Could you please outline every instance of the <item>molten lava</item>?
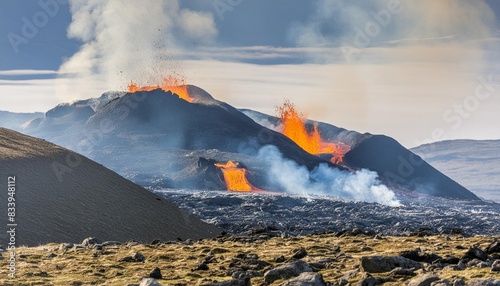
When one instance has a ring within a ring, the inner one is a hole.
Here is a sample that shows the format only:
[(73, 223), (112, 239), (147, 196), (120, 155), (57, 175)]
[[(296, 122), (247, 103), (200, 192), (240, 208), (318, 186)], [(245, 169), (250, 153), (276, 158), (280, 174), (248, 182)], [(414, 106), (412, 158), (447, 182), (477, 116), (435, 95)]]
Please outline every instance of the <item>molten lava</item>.
[(132, 81), (130, 83), (128, 86), (128, 91), (131, 93), (142, 91), (149, 91), (157, 89), (161, 89), (165, 91), (170, 91), (174, 94), (177, 94), (180, 98), (190, 102), (194, 100), (189, 94), (187, 89), (187, 85), (184, 79), (179, 79), (173, 76), (168, 76), (163, 79), (163, 83), (160, 85), (150, 85), (140, 86)]
[(331, 162), (337, 164), (341, 163), (343, 161), (343, 157), (350, 149), (350, 147), (344, 144), (336, 144), (323, 141), (316, 125), (314, 127), (313, 131), (309, 133), (306, 128), (304, 116), (296, 110), (295, 106), (290, 101), (286, 100), (283, 105), (276, 108), (280, 118), (281, 118), (283, 125), (282, 133), (293, 141), (308, 153), (316, 155), (323, 154), (332, 154)]
[(227, 189), (230, 191), (245, 192), (258, 191), (258, 189), (251, 185), (247, 179), (246, 174), (247, 170), (245, 168), (241, 168), (235, 163), (229, 160), (226, 164), (216, 163), (215, 166), (221, 168), (223, 174)]

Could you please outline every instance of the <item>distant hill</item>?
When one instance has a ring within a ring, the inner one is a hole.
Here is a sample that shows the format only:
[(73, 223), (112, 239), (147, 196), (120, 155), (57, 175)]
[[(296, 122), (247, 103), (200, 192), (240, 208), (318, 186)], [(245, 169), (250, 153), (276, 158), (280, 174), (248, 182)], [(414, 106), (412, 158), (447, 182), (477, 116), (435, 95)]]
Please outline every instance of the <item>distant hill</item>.
[(216, 227), (205, 223), (145, 189), (121, 177), (114, 172), (76, 153), (40, 139), (33, 138), (5, 128), (0, 128), (0, 173), (4, 186), (4, 191), (0, 192), (0, 198), (2, 213), (2, 231), (0, 231), (0, 244), (6, 245), (8, 237), (5, 228), (7, 223), (7, 181), (9, 176), (15, 176), (15, 221), (18, 225), (16, 232), (16, 245), (34, 246), (54, 242), (81, 242), (85, 237), (94, 236), (102, 240), (126, 241), (134, 240), (148, 243), (157, 238), (164, 241), (190, 238), (195, 239), (215, 237), (221, 231)]
[(500, 140), (449, 140), (423, 145), (410, 150), (419, 155), (436, 168), (453, 179), (469, 189), (482, 198), (495, 201), (500, 203)]
[(39, 118), (44, 116), (44, 114), (39, 112), (31, 113), (17, 113), (6, 111), (0, 111), (0, 127), (8, 128), (14, 130), (22, 130), (22, 125), (27, 122), (33, 119)]

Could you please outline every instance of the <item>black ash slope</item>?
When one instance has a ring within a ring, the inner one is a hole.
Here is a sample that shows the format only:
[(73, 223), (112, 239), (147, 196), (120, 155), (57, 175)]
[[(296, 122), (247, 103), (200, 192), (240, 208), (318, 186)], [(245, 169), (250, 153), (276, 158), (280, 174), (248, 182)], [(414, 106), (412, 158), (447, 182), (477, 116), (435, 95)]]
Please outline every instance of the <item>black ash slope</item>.
[[(220, 231), (217, 227), (207, 224), (181, 210), (171, 203), (153, 194), (147, 190), (121, 177), (112, 171), (84, 157), (62, 147), (0, 127), (0, 174), (3, 181), (7, 182), (7, 176), (16, 176), (16, 222), (18, 226), (16, 230), (16, 245), (34, 246), (54, 242), (81, 242), (85, 237), (94, 236), (104, 240), (126, 241), (133, 240), (148, 243), (155, 239), (167, 240), (207, 238), (217, 236)], [(7, 191), (0, 193), (2, 220), (2, 230), (0, 234), (0, 244), (7, 245), (8, 239), (5, 229), (7, 216)]]

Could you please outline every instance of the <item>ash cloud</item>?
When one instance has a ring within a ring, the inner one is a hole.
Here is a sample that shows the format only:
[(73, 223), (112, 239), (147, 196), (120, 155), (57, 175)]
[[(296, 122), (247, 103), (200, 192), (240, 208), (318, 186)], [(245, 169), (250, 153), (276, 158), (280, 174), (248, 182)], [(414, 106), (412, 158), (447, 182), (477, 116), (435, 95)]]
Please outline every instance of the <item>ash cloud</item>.
[(269, 179), (271, 183), (276, 185), (287, 193), (307, 196), (308, 195), (326, 195), (350, 200), (377, 203), (392, 206), (399, 206), (401, 205), (393, 192), (380, 182), (376, 173), (365, 169), (360, 170), (355, 173), (351, 173), (347, 171), (342, 171), (322, 164), (310, 172), (306, 167), (297, 165), (295, 162), (285, 159), (276, 147), (268, 145), (260, 149), (258, 154), (258, 158), (264, 161), (269, 167)]
[(208, 44), (214, 41), (218, 33), (213, 16), (210, 12), (195, 11), (181, 7), (180, 2), (176, 0), (149, 0), (137, 2), (126, 1), (78, 0), (69, 0), (72, 21), (68, 29), (68, 37), (82, 41), (81, 49), (62, 64), (59, 72), (68, 76), (58, 84), (58, 96), (65, 99), (86, 98), (94, 96), (83, 88), (75, 89), (74, 86), (94, 86), (99, 83), (107, 90), (115, 90), (119, 88), (125, 88), (129, 81), (133, 80), (142, 84), (157, 84), (165, 74), (182, 74), (182, 68), (176, 58), (176, 54), (189, 48), (193, 43)]
[(460, 41), (490, 37), (494, 32), (495, 15), (490, 6), (483, 0), (446, 0), (438, 1), (428, 0), (412, 1), (390, 0), (369, 0), (353, 1), (345, 0), (335, 1), (321, 0), (316, 3), (315, 13), (308, 21), (294, 23), (289, 30), (289, 38), (299, 46), (305, 47), (318, 46), (335, 46), (354, 45), (355, 36), (361, 31), (367, 34), (369, 42), (366, 46), (356, 48), (374, 47), (390, 43), (397, 46), (403, 44), (414, 43), (421, 40), (434, 40), (439, 41), (445, 38), (452, 37)]

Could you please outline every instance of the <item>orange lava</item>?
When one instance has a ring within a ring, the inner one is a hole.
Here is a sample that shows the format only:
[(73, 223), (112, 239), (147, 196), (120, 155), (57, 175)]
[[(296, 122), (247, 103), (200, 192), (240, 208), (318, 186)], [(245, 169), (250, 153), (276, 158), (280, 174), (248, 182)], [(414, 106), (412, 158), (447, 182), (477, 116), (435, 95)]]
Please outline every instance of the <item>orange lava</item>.
[(226, 164), (216, 163), (215, 166), (221, 168), (222, 172), (223, 172), (224, 178), (226, 185), (228, 191), (247, 192), (258, 191), (258, 189), (251, 185), (249, 181), (247, 180), (246, 175), (247, 170), (245, 168), (241, 168), (235, 163), (229, 160)]
[(194, 100), (189, 94), (187, 89), (187, 85), (184, 79), (180, 79), (173, 76), (168, 76), (163, 79), (163, 83), (160, 85), (150, 85), (140, 86), (132, 81), (130, 83), (128, 86), (128, 91), (131, 93), (142, 91), (149, 91), (157, 89), (161, 89), (165, 91), (170, 91), (174, 94), (177, 94), (180, 98), (190, 102)]
[(343, 160), (343, 156), (350, 150), (349, 146), (342, 144), (336, 144), (323, 141), (316, 125), (311, 133), (306, 128), (304, 116), (296, 110), (295, 105), (286, 99), (284, 104), (276, 108), (278, 114), (282, 121), (283, 125), (282, 133), (293, 141), (308, 153), (316, 155), (323, 154), (332, 154), (333, 156), (330, 162), (337, 164), (341, 163)]

